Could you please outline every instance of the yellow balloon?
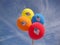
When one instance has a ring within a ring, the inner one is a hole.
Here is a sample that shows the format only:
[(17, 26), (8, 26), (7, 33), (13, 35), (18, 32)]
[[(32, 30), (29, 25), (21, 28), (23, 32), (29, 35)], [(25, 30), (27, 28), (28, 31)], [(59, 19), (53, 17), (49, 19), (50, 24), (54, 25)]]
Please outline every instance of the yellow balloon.
[(29, 8), (25, 8), (22, 12), (22, 14), (20, 15), (28, 17), (30, 19), (32, 19), (33, 15), (34, 17), (34, 12)]

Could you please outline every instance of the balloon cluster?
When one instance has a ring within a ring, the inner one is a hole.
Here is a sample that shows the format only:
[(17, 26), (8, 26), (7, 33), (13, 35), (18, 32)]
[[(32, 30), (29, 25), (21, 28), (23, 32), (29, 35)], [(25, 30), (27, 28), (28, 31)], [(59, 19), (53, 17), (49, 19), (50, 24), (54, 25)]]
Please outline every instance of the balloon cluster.
[(34, 40), (41, 39), (39, 38), (43, 37), (44, 33), (44, 29), (45, 30), (43, 25), (44, 23), (44, 19), (43, 15), (38, 13), (34, 14), (34, 13), (31, 9), (27, 8), (25, 8), (22, 12), (21, 16), (17, 19), (17, 25), (20, 30), (24, 31), (28, 31), (29, 36)]

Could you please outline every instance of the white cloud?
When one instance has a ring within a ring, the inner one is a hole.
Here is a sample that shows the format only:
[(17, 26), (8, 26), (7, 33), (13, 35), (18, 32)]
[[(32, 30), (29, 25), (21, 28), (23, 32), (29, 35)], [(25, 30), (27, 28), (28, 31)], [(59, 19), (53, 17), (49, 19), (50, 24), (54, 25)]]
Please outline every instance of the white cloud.
[[(2, 17), (1, 16), (1, 20), (5, 23), (10, 27), (12, 28), (15, 33), (16, 36), (18, 36), (23, 40), (29, 43), (30, 43), (31, 40), (23, 34), (17, 31), (17, 29), (9, 22)], [(6, 40), (6, 39), (11, 39), (9, 38), (3, 39), (2, 40), (2, 41)]]
[(52, 22), (48, 25), (46, 25), (47, 28), (56, 27), (54, 26), (60, 25), (60, 21), (55, 21), (53, 22)]
[(16, 37), (13, 35), (8, 35), (10, 36), (0, 37), (0, 41), (4, 41), (11, 38)]

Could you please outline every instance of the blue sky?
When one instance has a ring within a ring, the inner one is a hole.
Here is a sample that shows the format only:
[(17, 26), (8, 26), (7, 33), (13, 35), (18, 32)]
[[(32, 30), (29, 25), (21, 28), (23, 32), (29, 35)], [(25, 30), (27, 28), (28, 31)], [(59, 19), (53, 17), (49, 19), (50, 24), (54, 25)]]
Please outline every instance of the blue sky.
[(31, 8), (35, 13), (42, 13), (44, 15), (45, 19), (45, 25), (44, 23), (45, 28), (45, 32), (46, 32), (44, 37), (41, 39), (35, 41), (34, 44), (35, 45), (60, 45), (60, 0), (0, 0), (0, 45), (31, 45), (31, 40), (27, 32), (23, 32), (17, 28), (16, 23), (17, 18), (19, 17), (23, 9), (29, 7), (27, 8)]

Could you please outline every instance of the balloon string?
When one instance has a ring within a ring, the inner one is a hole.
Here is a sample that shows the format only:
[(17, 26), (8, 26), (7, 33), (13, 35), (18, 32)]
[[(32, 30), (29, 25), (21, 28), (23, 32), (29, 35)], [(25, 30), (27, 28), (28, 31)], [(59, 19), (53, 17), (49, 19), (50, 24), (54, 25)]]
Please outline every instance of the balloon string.
[(32, 45), (34, 45), (34, 40), (32, 40)]

